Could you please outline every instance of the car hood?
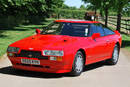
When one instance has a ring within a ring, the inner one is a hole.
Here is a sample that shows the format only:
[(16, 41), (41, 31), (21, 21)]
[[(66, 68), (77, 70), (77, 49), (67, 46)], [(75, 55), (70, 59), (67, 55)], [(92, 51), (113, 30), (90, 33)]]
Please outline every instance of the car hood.
[(78, 39), (75, 37), (68, 36), (64, 35), (33, 35), (35, 36), (31, 36), (15, 42), (16, 43), (11, 44), (10, 46), (14, 47), (18, 47), (22, 49), (27, 49), (25, 50), (29, 49), (38, 50), (49, 49), (53, 50), (51, 49), (57, 49), (61, 50), (60, 49), (62, 50), (64, 47), (69, 46), (70, 46), (75, 43)]

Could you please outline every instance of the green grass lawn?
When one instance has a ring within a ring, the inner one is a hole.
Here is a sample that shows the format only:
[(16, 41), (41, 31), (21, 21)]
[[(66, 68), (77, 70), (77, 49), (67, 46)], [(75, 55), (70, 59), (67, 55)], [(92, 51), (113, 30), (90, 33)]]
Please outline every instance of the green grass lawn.
[(130, 35), (125, 35), (127, 34), (122, 33), (122, 40), (123, 38), (122, 43), (122, 48), (123, 48), (127, 49), (130, 53)]
[(0, 56), (1, 56), (6, 53), (6, 48), (7, 50), (8, 45), (16, 41), (29, 36), (33, 35), (35, 33), (35, 29), (37, 28), (42, 29), (42, 27), (47, 25), (55, 19), (46, 19), (44, 22), (39, 25), (20, 25), (17, 27), (11, 28), (13, 29), (5, 29), (7, 30), (2, 29), (4, 30), (0, 29)]

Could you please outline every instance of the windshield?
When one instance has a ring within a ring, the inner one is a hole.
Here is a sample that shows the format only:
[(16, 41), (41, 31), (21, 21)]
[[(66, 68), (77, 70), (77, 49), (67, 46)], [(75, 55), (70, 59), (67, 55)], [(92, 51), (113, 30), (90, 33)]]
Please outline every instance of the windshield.
[(67, 35), (72, 36), (87, 37), (88, 36), (89, 26), (89, 24), (87, 23), (65, 23), (59, 22), (55, 22), (49, 25), (44, 29), (43, 30), (41, 34), (46, 34), (61, 35)]

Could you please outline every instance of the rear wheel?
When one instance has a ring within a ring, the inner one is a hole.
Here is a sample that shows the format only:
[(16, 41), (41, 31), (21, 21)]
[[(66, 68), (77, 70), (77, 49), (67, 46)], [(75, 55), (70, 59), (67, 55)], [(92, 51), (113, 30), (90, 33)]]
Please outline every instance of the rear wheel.
[(107, 62), (106, 60), (107, 64), (113, 65), (117, 64), (119, 57), (119, 46), (116, 44), (113, 51), (112, 58), (107, 60)]
[(79, 76), (82, 72), (84, 67), (84, 57), (81, 51), (78, 51), (75, 56), (74, 62), (72, 68), (71, 75), (75, 76)]

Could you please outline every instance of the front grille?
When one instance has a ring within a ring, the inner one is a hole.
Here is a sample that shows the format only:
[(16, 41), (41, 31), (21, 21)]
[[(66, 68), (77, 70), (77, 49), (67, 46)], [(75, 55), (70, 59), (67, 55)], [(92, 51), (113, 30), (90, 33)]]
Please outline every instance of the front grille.
[(33, 58), (44, 59), (48, 59), (48, 56), (42, 56), (41, 51), (31, 51), (25, 50), (21, 50), (20, 54), (17, 54), (14, 56), (18, 57), (22, 57)]

